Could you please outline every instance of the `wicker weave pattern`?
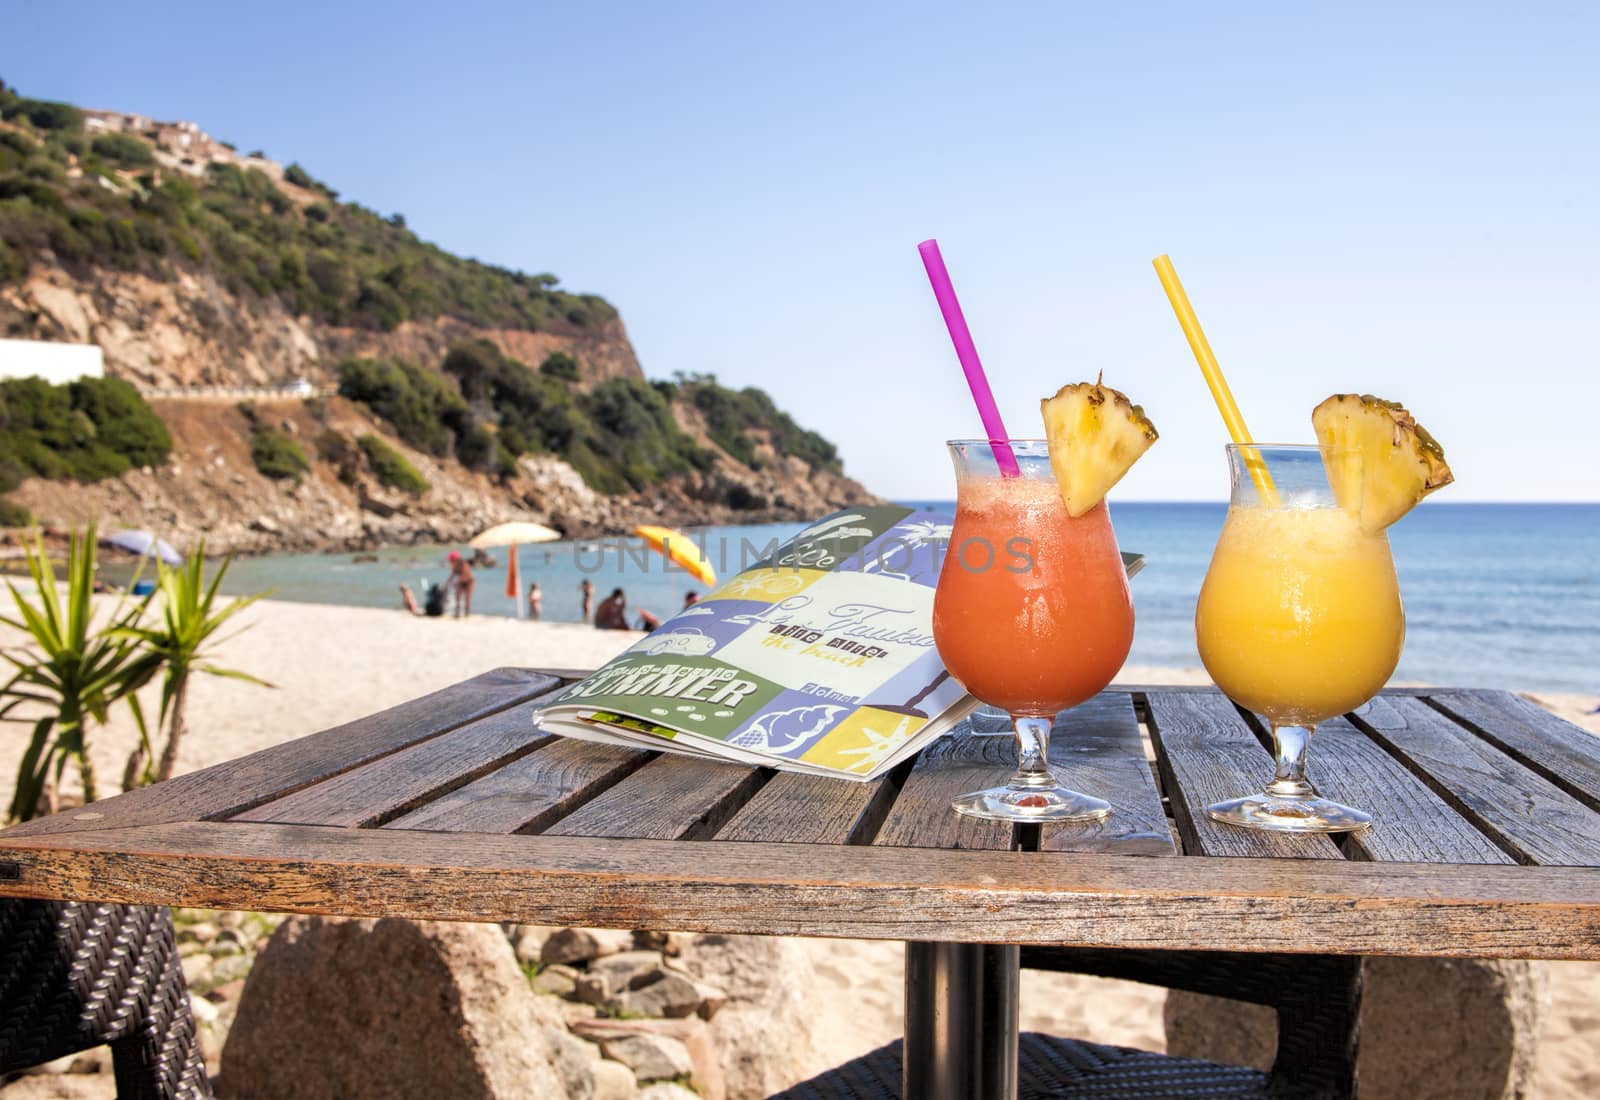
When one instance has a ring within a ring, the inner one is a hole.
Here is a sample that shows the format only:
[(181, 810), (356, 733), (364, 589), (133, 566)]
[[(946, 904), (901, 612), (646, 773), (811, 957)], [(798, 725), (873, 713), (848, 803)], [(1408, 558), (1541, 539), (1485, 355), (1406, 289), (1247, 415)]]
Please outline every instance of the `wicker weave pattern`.
[(0, 1073), (21, 1069), (102, 1044), (111, 1044), (119, 1097), (125, 1100), (188, 1100), (212, 1095), (200, 1054), (169, 911), (159, 907), (28, 901), (0, 901)]
[[(1169, 1100), (1192, 1097), (1213, 1100), (1248, 1100), (1289, 1095), (1275, 1091), (1264, 1074), (1259, 1071), (1025, 1032), (1019, 1043), (1019, 1100)], [(770, 1100), (901, 1100), (901, 1043), (897, 1041), (774, 1096)]]
[[(1022, 967), (1100, 975), (1270, 1005), (1278, 1011), (1278, 1052), (1271, 1072), (1028, 1033), (1020, 1037), (1018, 1063), (1020, 1100), (1137, 1100), (1282, 1098), (1286, 1100), (1348, 1100), (1357, 1094), (1356, 1068), (1362, 961), (1354, 957), (1028, 947), (1021, 950)], [(775, 1096), (773, 1100), (900, 1100), (902, 1045), (897, 1041)]]
[(1298, 1100), (1343, 1100), (1356, 1095), (1362, 967), (1357, 956), (1298, 955), (1032, 947), (1021, 950), (1022, 967), (1111, 977), (1272, 1006), (1278, 1014), (1278, 1045), (1270, 1080), (1279, 1094)]

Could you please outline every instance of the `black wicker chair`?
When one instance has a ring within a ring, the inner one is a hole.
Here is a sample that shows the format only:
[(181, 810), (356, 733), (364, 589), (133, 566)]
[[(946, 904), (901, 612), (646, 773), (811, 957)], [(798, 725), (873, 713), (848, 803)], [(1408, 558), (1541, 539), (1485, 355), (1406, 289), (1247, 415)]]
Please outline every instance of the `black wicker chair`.
[(58, 902), (0, 900), (0, 1081), (7, 1074), (105, 1043), (110, 1047), (120, 1100), (185, 1100), (213, 1096), (198, 1045), (169, 909), (160, 907)]
[[(1348, 957), (1143, 951), (1024, 947), (1020, 953), (1023, 967), (1100, 975), (1270, 1005), (1278, 1013), (1278, 1046), (1273, 1068), (1265, 1071), (1027, 1033), (1019, 1041), (1019, 1097), (1023, 1100), (1165, 1100), (1192, 1097), (1219, 1100), (1351, 1100), (1356, 1094), (1356, 1060), (1361, 982), (1360, 958)], [(899, 1100), (901, 1093), (901, 1044), (897, 1041), (774, 1096), (771, 1100)]]

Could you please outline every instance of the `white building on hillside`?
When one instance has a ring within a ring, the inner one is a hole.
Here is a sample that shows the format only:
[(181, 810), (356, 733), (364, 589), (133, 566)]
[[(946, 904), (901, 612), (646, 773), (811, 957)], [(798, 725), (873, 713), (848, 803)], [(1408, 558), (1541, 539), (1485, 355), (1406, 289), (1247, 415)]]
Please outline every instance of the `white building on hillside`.
[(53, 384), (66, 383), (82, 377), (104, 377), (104, 363), (102, 350), (98, 345), (62, 343), (17, 339), (0, 339), (0, 379), (23, 378), (36, 375)]

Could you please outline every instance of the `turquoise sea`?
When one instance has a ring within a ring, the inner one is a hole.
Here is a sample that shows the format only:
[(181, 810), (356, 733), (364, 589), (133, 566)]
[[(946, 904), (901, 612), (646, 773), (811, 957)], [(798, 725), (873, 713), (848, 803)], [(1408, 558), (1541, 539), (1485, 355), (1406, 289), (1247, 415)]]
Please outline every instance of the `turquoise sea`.
[[(1450, 685), (1579, 692), (1600, 692), (1600, 504), (1460, 504), (1427, 502), (1390, 530), (1407, 616), (1407, 640), (1396, 678)], [(1120, 503), (1112, 509), (1121, 548), (1145, 553), (1148, 565), (1133, 582), (1137, 620), (1132, 662), (1151, 665), (1199, 665), (1193, 637), (1193, 606), (1227, 507), (1221, 503)], [(522, 547), (518, 556), (523, 591), (531, 579), (541, 584), (545, 619), (578, 621), (580, 580), (590, 578), (599, 597), (621, 586), (630, 605), (664, 617), (681, 606), (685, 592), (705, 587), (628, 538)], [(271, 587), (280, 600), (400, 608), (398, 584), (407, 582), (421, 599), (429, 581), (443, 581), (445, 547), (385, 549), (374, 561), (359, 561), (351, 554), (288, 555), (236, 560), (228, 577), (228, 590), (248, 593)], [(795, 532), (800, 524), (688, 529), (724, 577), (760, 556), (762, 548)], [(473, 611), (480, 614), (511, 615), (503, 565), (479, 571)], [(906, 502), (950, 510), (952, 502)]]

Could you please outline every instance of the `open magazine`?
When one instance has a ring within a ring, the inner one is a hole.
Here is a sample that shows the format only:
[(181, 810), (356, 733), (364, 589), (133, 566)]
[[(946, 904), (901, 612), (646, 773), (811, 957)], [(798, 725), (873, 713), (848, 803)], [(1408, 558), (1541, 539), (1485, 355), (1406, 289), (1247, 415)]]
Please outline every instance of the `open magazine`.
[[(978, 704), (943, 668), (934, 645), (931, 622), (934, 591), (953, 520), (947, 515), (900, 506), (849, 508), (818, 521), (674, 617), (539, 711), (535, 722), (545, 731), (587, 740), (682, 753), (731, 762), (862, 781), (875, 779), (954, 726)], [(1129, 554), (1131, 574), (1143, 560)]]

